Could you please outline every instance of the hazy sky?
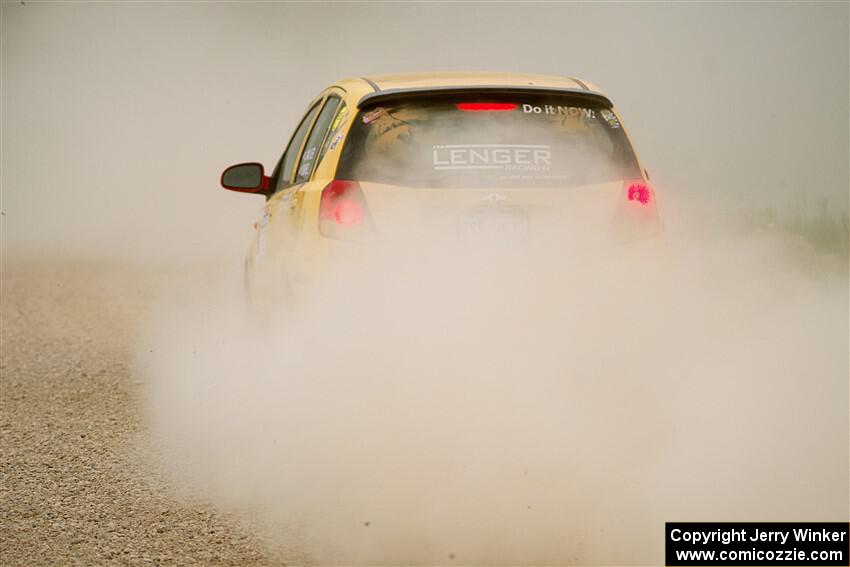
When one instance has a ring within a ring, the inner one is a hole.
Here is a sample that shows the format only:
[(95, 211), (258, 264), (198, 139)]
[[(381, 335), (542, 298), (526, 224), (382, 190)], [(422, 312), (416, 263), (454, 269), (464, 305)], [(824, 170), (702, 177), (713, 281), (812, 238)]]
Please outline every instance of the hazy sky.
[(135, 257), (219, 252), (239, 258), (247, 245), (262, 198), (225, 192), (218, 187), (219, 171), (230, 163), (257, 159), (272, 167), (308, 101), (329, 82), (345, 76), (420, 70), (500, 70), (581, 76), (603, 86), (618, 105), (663, 199), (699, 198), (723, 206), (797, 202), (802, 194), (816, 201), (826, 195), (836, 210), (848, 208), (848, 66), (848, 3), (717, 4), (505, 3), (484, 4), (102, 3), (40, 3), (31, 1), (2, 4), (2, 195), (4, 252), (34, 250), (58, 253), (123, 252)]

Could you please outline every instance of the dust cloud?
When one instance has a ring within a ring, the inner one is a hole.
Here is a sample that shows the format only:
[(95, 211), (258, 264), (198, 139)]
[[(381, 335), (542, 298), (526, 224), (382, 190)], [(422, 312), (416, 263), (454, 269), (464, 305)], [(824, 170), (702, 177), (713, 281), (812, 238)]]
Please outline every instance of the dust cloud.
[[(103, 260), (156, 275), (179, 268), (192, 283), (160, 292), (138, 345), (135, 373), (145, 384), (149, 422), (174, 485), (262, 523), (270, 541), (288, 556), (324, 563), (661, 563), (664, 520), (846, 520), (848, 516), (848, 255), (822, 255), (775, 219), (823, 204), (829, 219), (848, 213), (848, 8), (846, 4), (492, 4), (258, 3), (2, 3), (2, 246), (4, 270), (16, 269), (9, 259)], [(469, 69), (578, 76), (603, 86), (619, 109), (657, 191), (665, 234), (633, 251), (619, 250), (563, 262), (525, 248), (499, 253), (448, 252), (423, 241), (369, 253), (325, 276), (304, 302), (259, 323), (245, 306), (239, 269), (262, 200), (220, 191), (217, 176), (230, 163), (261, 160), (270, 170), (312, 96), (339, 77), (398, 72)], [(749, 207), (769, 208), (764, 226), (740, 227), (740, 216)], [(191, 266), (214, 262), (218, 279)]]
[(323, 284), (300, 302), (259, 323), (244, 305), (241, 290), (221, 288), (188, 304), (165, 306), (139, 361), (150, 383), (149, 413), (177, 485), (203, 494), (225, 508), (260, 518), (274, 546), (325, 564), (658, 564), (662, 558), (664, 520), (839, 520), (847, 514), (847, 334), (847, 292), (841, 262), (804, 251), (817, 261), (803, 269), (784, 241), (667, 232), (664, 237), (602, 254), (574, 256), (568, 265), (524, 247), (450, 250), (425, 242), (365, 250), (348, 265), (322, 275)]

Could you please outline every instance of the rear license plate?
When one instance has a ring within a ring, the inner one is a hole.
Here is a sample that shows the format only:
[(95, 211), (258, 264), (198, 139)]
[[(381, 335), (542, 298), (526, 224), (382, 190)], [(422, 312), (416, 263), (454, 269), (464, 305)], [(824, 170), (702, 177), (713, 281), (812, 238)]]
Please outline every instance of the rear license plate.
[(459, 219), (458, 234), (459, 240), (463, 242), (479, 242), (508, 243), (522, 241), (528, 237), (528, 216), (524, 212), (514, 211), (474, 211), (461, 214)]

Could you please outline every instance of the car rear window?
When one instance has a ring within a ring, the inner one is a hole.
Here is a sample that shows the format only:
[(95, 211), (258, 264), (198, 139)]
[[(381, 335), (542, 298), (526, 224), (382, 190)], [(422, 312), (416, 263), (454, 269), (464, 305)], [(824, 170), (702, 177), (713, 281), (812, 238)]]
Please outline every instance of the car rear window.
[(576, 96), (528, 94), (524, 95), (478, 96), (421, 98), (367, 106), (355, 118), (344, 147), (336, 178), (421, 187), (571, 187), (640, 177), (637, 161), (619, 120), (609, 107), (598, 101)]

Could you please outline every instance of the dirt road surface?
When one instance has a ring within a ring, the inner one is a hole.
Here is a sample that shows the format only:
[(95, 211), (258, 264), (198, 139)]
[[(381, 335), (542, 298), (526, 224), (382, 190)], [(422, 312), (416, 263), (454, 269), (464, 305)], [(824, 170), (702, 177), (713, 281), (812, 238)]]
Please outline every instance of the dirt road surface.
[(2, 273), (2, 351), (0, 391), (0, 564), (9, 566), (74, 565), (284, 565), (281, 554), (268, 547), (245, 520), (220, 513), (202, 500), (173, 494), (155, 465), (157, 455), (150, 445), (142, 407), (142, 383), (132, 374), (133, 341), (147, 317), (156, 293), (179, 287), (179, 278), (113, 265), (74, 263), (4, 263)]

